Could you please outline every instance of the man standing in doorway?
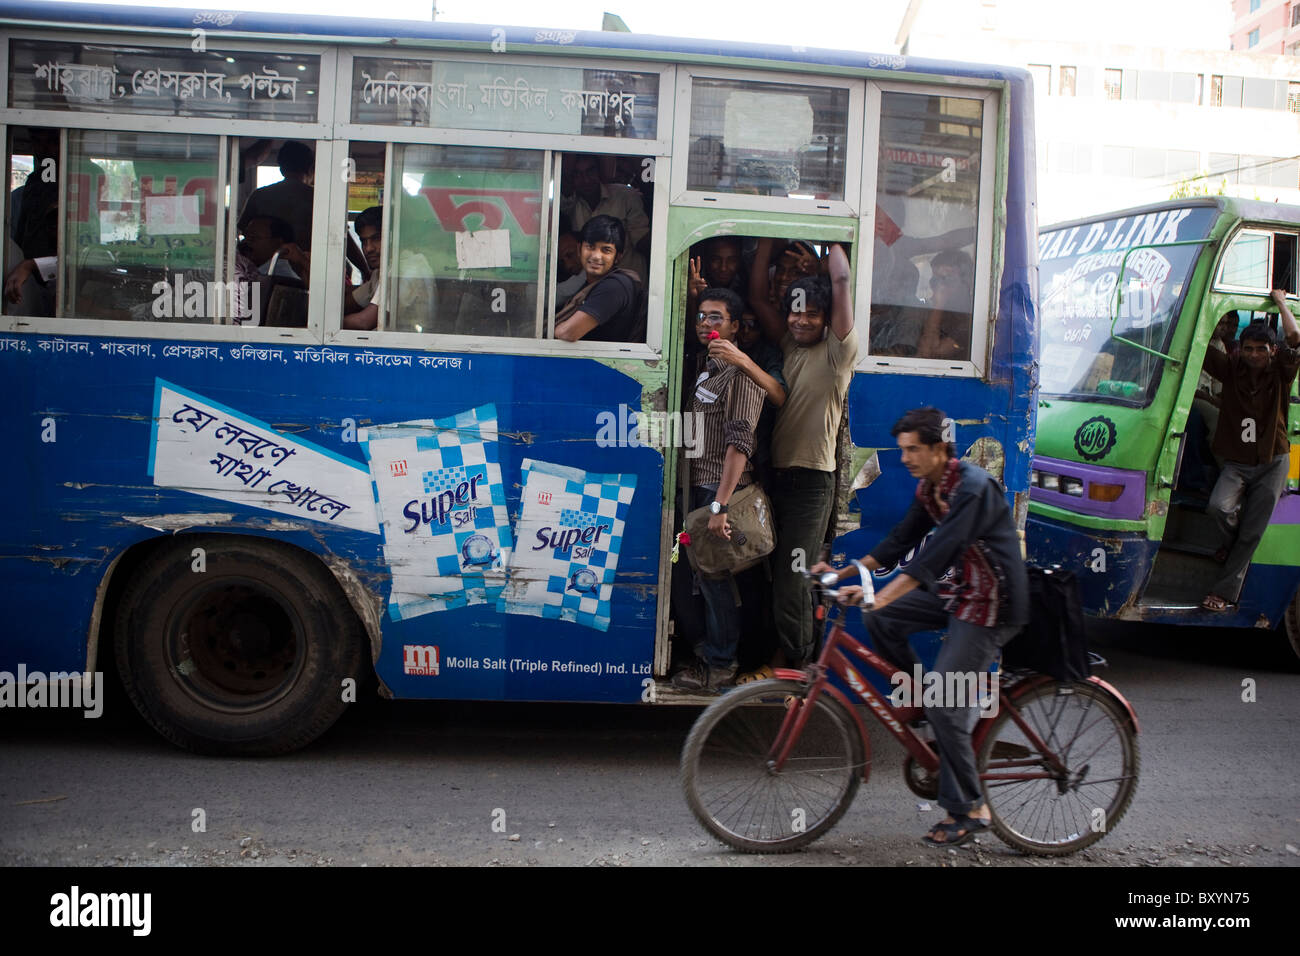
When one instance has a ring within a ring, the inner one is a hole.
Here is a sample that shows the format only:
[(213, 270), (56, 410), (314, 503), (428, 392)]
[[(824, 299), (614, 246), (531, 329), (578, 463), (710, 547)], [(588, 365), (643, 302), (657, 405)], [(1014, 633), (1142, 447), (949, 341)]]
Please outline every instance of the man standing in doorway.
[(1225, 611), (1237, 603), (1249, 565), (1286, 483), (1289, 462), (1288, 417), (1291, 385), (1300, 367), (1300, 329), (1286, 302), (1286, 292), (1277, 288), (1270, 295), (1278, 307), (1285, 342), (1279, 346), (1275, 332), (1262, 322), (1254, 322), (1241, 332), (1236, 356), (1208, 348), (1203, 369), (1223, 384), (1220, 412), (1212, 448), (1223, 464), (1206, 512), (1214, 517), (1222, 544), (1214, 558), (1224, 564), (1222, 573), (1201, 605), (1207, 611)]

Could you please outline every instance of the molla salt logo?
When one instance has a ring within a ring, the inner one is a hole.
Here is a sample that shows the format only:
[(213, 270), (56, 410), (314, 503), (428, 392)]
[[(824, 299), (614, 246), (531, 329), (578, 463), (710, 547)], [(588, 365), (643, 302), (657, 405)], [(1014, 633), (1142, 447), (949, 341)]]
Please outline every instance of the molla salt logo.
[(549, 548), (554, 551), (557, 559), (568, 557), (573, 560), (580, 560), (589, 557), (593, 547), (599, 545), (608, 550), (612, 520), (585, 512), (566, 509), (561, 512), (558, 528), (543, 527), (538, 530), (532, 550), (537, 551)]
[(1113, 446), (1117, 436), (1117, 431), (1113, 422), (1104, 416), (1096, 416), (1085, 421), (1075, 433), (1074, 442), (1077, 451), (1086, 461), (1096, 461), (1106, 456)]
[[(477, 507), (491, 505), (485, 465), (470, 466), (456, 466), (427, 471), (422, 476), (423, 488), (428, 497), (412, 499), (403, 508), (403, 515), (410, 523), (402, 530), (409, 535), (424, 525), (428, 525), (435, 534), (450, 523), (452, 527), (473, 526)], [(485, 492), (484, 500), (480, 500), (480, 484)]]

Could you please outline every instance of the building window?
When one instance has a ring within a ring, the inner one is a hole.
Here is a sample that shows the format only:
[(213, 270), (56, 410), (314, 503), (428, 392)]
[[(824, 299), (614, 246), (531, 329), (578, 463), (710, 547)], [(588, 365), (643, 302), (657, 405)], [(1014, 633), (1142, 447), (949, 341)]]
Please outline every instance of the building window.
[(1032, 76), (1036, 93), (1043, 95), (1051, 95), (1051, 69), (1050, 65), (1028, 63), (1028, 69)]
[(1122, 69), (1106, 69), (1104, 75), (1104, 87), (1107, 100), (1117, 100), (1121, 99), (1123, 73)]
[(1300, 113), (1300, 83), (1296, 82), (1289, 82), (1287, 92), (1287, 110), (1294, 113)]
[(1295, 26), (1300, 25), (1300, 3), (1292, 7), (1290, 21), (1290, 25), (1294, 27)]
[(1249, 32), (1248, 37), (1248, 48), (1252, 48), (1259, 44), (1259, 36), (1260, 32), (1259, 27)]
[(1076, 67), (1072, 66), (1061, 66), (1059, 72), (1058, 95), (1072, 97), (1076, 95), (1076, 82), (1077, 74)]
[(1249, 8), (1249, 12), (1252, 13), (1256, 12), (1260, 8), (1261, 0), (1250, 0)]

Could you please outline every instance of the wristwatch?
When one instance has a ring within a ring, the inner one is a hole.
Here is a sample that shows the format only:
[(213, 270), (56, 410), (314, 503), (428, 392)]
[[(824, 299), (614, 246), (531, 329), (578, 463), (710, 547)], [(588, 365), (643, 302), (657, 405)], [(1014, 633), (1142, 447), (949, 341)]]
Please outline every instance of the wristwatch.
[(720, 514), (724, 514), (728, 512), (728, 506), (720, 503), (714, 499), (709, 505), (710, 513), (714, 515)]

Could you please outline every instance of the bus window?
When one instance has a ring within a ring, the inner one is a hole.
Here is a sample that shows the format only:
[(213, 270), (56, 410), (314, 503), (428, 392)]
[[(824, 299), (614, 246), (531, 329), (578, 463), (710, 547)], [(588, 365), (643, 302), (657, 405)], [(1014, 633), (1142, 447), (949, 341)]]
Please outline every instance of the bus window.
[(849, 89), (694, 76), (692, 83), (687, 189), (695, 191), (741, 194), (809, 200), (844, 200), (849, 119)]
[(1297, 284), (1297, 237), (1295, 233), (1272, 232), (1259, 227), (1240, 230), (1225, 251), (1219, 270), (1215, 288), (1233, 291), (1247, 291), (1266, 296), (1273, 288), (1280, 288), (1295, 296), (1300, 290)]
[(875, 218), (869, 353), (873, 355), (961, 361), (971, 360), (975, 283), (975, 238), (978, 213), (984, 104), (981, 100), (954, 96), (883, 92)]
[[(80, 317), (146, 321), (212, 322), (208, 292), (216, 278), (218, 137), (201, 135), (95, 130), (67, 130), (67, 208), (63, 210), (65, 254), (60, 261), (68, 303), (65, 311)], [(201, 294), (190, 294), (198, 282)]]
[(392, 167), (395, 187), (386, 191), (387, 208), (394, 212), (390, 235), (390, 262), (395, 262), (392, 317), (387, 327), (394, 331), (533, 338), (539, 334), (537, 305), (544, 154), (540, 151), (441, 145), (395, 145)]

